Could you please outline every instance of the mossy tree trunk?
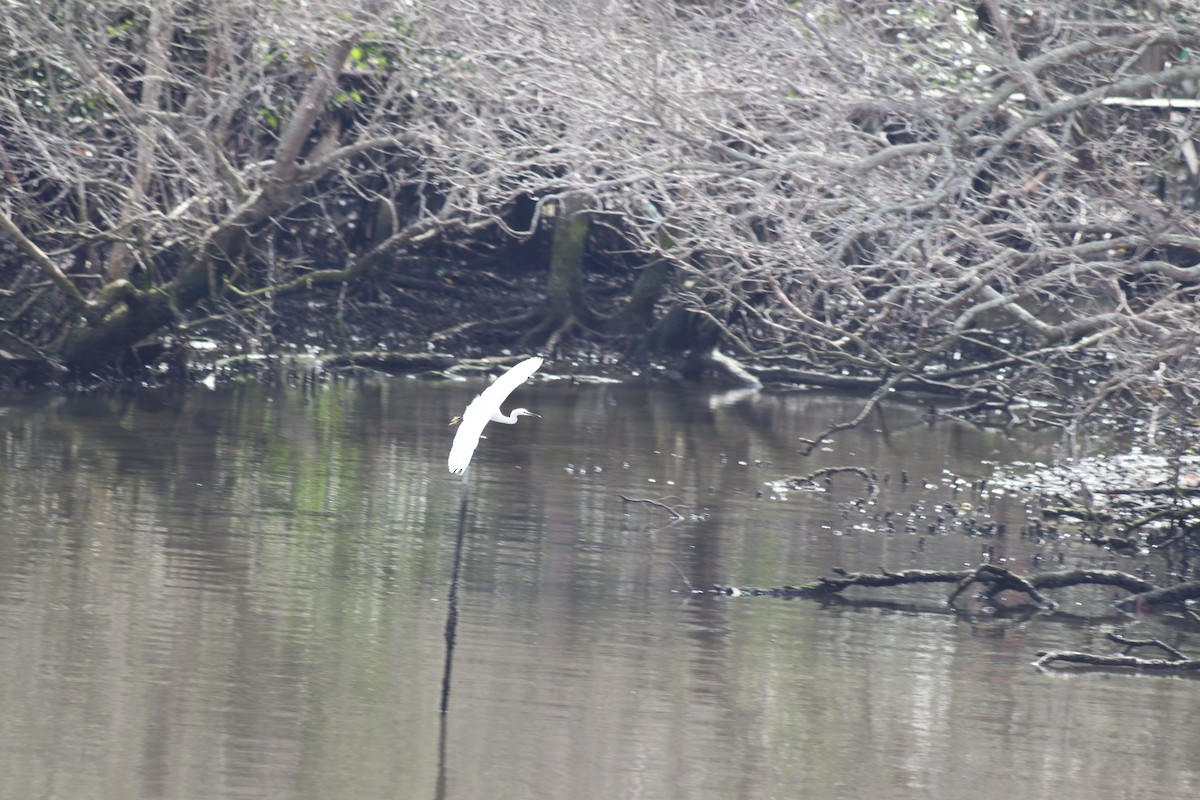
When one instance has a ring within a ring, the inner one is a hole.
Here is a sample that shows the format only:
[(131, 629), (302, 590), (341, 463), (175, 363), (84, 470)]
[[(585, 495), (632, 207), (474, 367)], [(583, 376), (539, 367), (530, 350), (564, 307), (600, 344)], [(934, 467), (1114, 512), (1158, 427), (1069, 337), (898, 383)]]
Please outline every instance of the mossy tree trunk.
[(547, 306), (551, 313), (562, 321), (572, 318), (590, 328), (600, 328), (603, 323), (599, 316), (595, 314), (587, 303), (583, 285), (583, 267), (588, 236), (591, 226), (591, 218), (585, 205), (583, 196), (577, 193), (565, 195), (559, 206), (559, 213), (554, 226), (547, 293)]
[(574, 325), (582, 325), (595, 331), (602, 331), (605, 320), (590, 308), (585, 297), (583, 282), (583, 266), (591, 220), (582, 194), (571, 193), (564, 196), (559, 202), (554, 223), (546, 295), (538, 324), (523, 337), (526, 341), (544, 338), (548, 346), (553, 347)]

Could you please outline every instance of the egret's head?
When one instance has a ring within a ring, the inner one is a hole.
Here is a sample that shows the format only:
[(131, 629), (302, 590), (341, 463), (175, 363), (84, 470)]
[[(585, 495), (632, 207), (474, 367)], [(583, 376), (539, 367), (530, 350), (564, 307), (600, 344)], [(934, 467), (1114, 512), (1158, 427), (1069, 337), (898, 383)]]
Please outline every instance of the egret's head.
[(517, 408), (512, 411), (511, 414), (512, 417), (528, 416), (536, 417), (540, 418), (540, 415), (534, 413), (526, 409), (522, 408)]

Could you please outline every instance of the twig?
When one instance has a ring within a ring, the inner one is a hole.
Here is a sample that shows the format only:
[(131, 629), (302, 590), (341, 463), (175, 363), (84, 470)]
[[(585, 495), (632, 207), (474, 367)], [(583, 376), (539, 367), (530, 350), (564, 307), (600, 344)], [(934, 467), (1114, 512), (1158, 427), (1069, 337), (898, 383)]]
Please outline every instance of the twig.
[(678, 572), (681, 578), (687, 586), (689, 593), (694, 594), (699, 594), (703, 591), (695, 588), (695, 587), (680, 567), (673, 561), (667, 562)]

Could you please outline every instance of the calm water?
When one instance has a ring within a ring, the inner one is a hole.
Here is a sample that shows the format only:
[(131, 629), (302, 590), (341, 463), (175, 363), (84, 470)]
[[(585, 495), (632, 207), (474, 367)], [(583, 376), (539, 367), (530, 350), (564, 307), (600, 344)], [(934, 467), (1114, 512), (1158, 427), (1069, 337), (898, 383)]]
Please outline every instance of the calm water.
[[(1081, 595), (1078, 616), (1014, 621), (946, 614), (936, 589), (859, 595), (848, 604), (689, 595), (689, 586), (799, 584), (831, 569), (944, 568), (976, 563), (985, 549), (1024, 570), (1034, 553), (1066, 563), (1106, 564), (1106, 556), (1068, 541), (1039, 545), (1016, 536), (970, 537), (936, 520), (935, 504), (968, 502), (995, 521), (1016, 520), (1014, 502), (1001, 496), (981, 502), (959, 483), (988, 476), (994, 464), (1050, 458), (1052, 443), (948, 424), (928, 428), (914, 411), (895, 408), (805, 460), (796, 455), (797, 439), (854, 410), (858, 401), (810, 395), (780, 397), (551, 382), (522, 388), (518, 400), (544, 417), (492, 428), (473, 464), (451, 708), (442, 740), (438, 705), (445, 645), (443, 637), (461, 483), (444, 469), (452, 431), (445, 424), (482, 386), (389, 379), (304, 390), (246, 387), (70, 398), (10, 398), (0, 413), (0, 799), (57, 798), (871, 798), (1031, 797), (1194, 798), (1200, 791), (1200, 682), (1174, 678), (1034, 671), (1029, 664), (1039, 646), (1106, 648), (1102, 635), (1123, 622)], [(774, 492), (768, 481), (840, 464), (867, 466), (890, 480), (874, 498), (850, 475), (825, 492)], [(664, 501), (688, 516), (675, 524), (649, 505), (622, 503), (620, 495)], [(1152, 630), (1194, 652), (1198, 641)]]

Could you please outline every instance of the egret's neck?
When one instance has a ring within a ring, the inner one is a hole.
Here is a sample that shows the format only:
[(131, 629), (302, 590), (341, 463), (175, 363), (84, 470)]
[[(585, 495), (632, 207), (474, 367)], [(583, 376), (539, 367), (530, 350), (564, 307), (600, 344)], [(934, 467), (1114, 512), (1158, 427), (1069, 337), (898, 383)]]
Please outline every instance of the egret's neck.
[(498, 410), (491, 416), (491, 421), (507, 424), (517, 424), (518, 418), (515, 414), (505, 415)]

